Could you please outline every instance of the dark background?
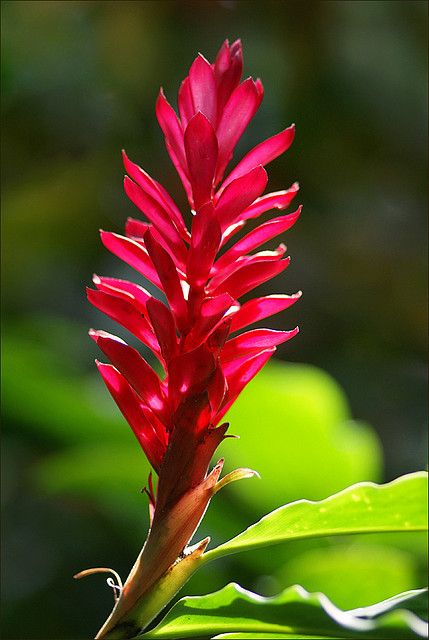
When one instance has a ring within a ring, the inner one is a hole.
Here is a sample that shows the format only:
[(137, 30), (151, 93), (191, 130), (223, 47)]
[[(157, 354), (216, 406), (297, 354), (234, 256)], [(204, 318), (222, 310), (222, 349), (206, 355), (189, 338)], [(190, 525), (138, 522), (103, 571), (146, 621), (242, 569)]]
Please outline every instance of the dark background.
[[(121, 277), (123, 267), (100, 246), (98, 228), (120, 232), (127, 215), (136, 215), (122, 191), (121, 148), (162, 182), (183, 207), (184, 197), (168, 159), (153, 111), (160, 84), (171, 101), (198, 50), (212, 60), (224, 37), (243, 39), (246, 76), (261, 77), (265, 87), (265, 100), (239, 146), (239, 153), (295, 121), (297, 136), (289, 152), (269, 166), (270, 190), (282, 189), (299, 179), (304, 212), (286, 239), (293, 263), (265, 292), (305, 292), (302, 301), (269, 324), (276, 328), (301, 327), (299, 336), (279, 349), (278, 358), (319, 367), (336, 379), (350, 402), (350, 414), (372, 425), (384, 449), (384, 479), (425, 467), (426, 397), (427, 106), (426, 77), (427, 3), (408, 1), (217, 1), (176, 2), (162, 0), (142, 2), (2, 2), (3, 205), (2, 209), (3, 387), (4, 617), (4, 638), (88, 638), (110, 605), (110, 594), (100, 596), (93, 582), (70, 584), (68, 576), (87, 565), (110, 562), (126, 573), (143, 538), (146, 522), (127, 516), (127, 485), (120, 475), (120, 452), (106, 446), (106, 432), (127, 431), (94, 371), (95, 350), (86, 335), (88, 326), (113, 327), (86, 303), (84, 290), (93, 272)], [(55, 456), (80, 443), (91, 432), (91, 448), (55, 462)], [(86, 480), (104, 454), (108, 473)], [(220, 577), (232, 580), (234, 567), (246, 579), (248, 568), (231, 564)], [(129, 443), (139, 466), (139, 450), (130, 437)], [(60, 481), (72, 478), (76, 481), (64, 489)], [(243, 509), (244, 525), (254, 515)], [(227, 507), (217, 519), (229, 520)]]

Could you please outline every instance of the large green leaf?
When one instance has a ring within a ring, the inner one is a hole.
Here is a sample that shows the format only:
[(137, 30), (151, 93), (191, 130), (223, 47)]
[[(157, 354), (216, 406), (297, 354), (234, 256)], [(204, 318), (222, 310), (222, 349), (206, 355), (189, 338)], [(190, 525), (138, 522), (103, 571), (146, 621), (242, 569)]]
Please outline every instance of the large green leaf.
[(267, 515), (258, 522), (227, 542), (206, 553), (204, 557), (206, 562), (219, 557), (241, 551), (245, 551), (292, 540), (349, 534), (406, 531), (421, 531), (427, 529), (427, 472), (415, 472), (401, 477), (384, 485), (363, 482), (350, 487), (321, 501), (300, 500), (281, 507)]
[(396, 638), (425, 637), (426, 623), (418, 616), (424, 604), (426, 590), (409, 591), (372, 606), (344, 612), (336, 606), (322, 593), (310, 593), (299, 586), (292, 586), (274, 598), (266, 598), (246, 590), (236, 584), (231, 583), (219, 591), (204, 596), (186, 597), (177, 602), (157, 627), (139, 637), (146, 640), (159, 639), (197, 637), (211, 637), (226, 633), (230, 635), (220, 637), (240, 638), (240, 633), (257, 634), (275, 633), (277, 637), (296, 638), (298, 633), (309, 636), (351, 638), (365, 636), (373, 638)]

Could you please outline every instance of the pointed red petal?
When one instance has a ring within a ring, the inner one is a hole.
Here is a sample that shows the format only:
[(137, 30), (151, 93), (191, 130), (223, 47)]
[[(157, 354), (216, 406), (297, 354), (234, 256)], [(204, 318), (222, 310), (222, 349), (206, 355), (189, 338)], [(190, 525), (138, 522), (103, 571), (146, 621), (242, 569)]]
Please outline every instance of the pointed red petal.
[[(167, 429), (167, 423), (165, 424), (160, 420), (156, 413), (157, 412), (152, 411), (149, 407), (142, 404), (141, 409), (145, 417), (151, 426), (158, 437), (163, 447), (167, 447), (169, 438), (168, 435), (168, 431), (170, 429), (170, 425), (168, 422), (168, 430)], [(170, 416), (167, 416), (168, 420), (170, 419)]]
[(130, 301), (130, 294), (135, 302), (134, 306), (146, 314), (146, 302), (152, 295), (143, 287), (134, 283), (125, 280), (99, 276), (94, 273), (93, 282), (97, 289), (113, 295), (117, 297), (121, 297), (129, 301)]
[(281, 243), (274, 251), (267, 250), (258, 252), (252, 255), (239, 256), (227, 269), (220, 270), (210, 279), (210, 291), (217, 290), (221, 283), (232, 276), (237, 271), (242, 270), (244, 266), (248, 266), (254, 264), (259, 264), (265, 262), (275, 262), (281, 259), (284, 255), (286, 251), (286, 245)]
[(179, 355), (171, 361), (169, 369), (169, 392), (173, 407), (176, 408), (187, 397), (191, 397), (199, 394), (207, 390), (211, 379), (215, 373), (216, 365), (215, 359), (212, 353), (204, 343), (196, 349)]
[(299, 332), (297, 327), (290, 331), (278, 331), (267, 329), (256, 329), (245, 333), (235, 337), (226, 342), (221, 353), (221, 360), (222, 364), (235, 359), (240, 358), (248, 354), (259, 352), (263, 349), (274, 347), (294, 337)]
[(217, 163), (218, 149), (217, 139), (213, 127), (205, 115), (198, 111), (189, 122), (184, 135), (184, 142), (193, 196), (194, 208), (197, 211), (207, 202), (211, 200), (213, 188), (213, 182)]
[(176, 263), (177, 261), (178, 268), (184, 271), (184, 266), (183, 261), (177, 258), (177, 256), (171, 246), (152, 224), (143, 222), (130, 217), (126, 220), (125, 231), (127, 237), (140, 243), (146, 249), (144, 246), (144, 236), (147, 230), (151, 229), (154, 237), (169, 254)]
[(132, 239), (142, 241), (147, 230), (151, 227), (154, 227), (148, 223), (136, 219), (128, 216), (125, 226), (125, 230), (126, 236)]
[(231, 322), (232, 318), (226, 315), (219, 324), (214, 331), (212, 331), (208, 337), (206, 342), (207, 346), (214, 355), (217, 360), (223, 347), (228, 337), (230, 330)]
[(191, 245), (188, 252), (187, 275), (188, 282), (192, 286), (201, 287), (206, 283), (208, 276), (221, 242), (221, 229), (212, 203), (208, 203), (193, 217), (191, 240)]
[(263, 297), (255, 298), (244, 303), (233, 317), (231, 328), (232, 333), (246, 326), (275, 314), (288, 308), (298, 300), (301, 296), (301, 291), (296, 294), (290, 295), (275, 294)]
[(196, 111), (194, 105), (190, 88), (190, 84), (189, 77), (186, 77), (181, 84), (178, 95), (178, 105), (182, 127), (185, 128), (191, 118), (192, 118)]
[(214, 72), (209, 62), (200, 53), (191, 66), (189, 73), (189, 77), (190, 89), (193, 100), (195, 112), (199, 111), (204, 114), (207, 119), (215, 126), (216, 121), (217, 99), (216, 85)]
[(208, 298), (204, 299), (201, 305), (200, 311), (195, 323), (192, 328), (185, 341), (184, 348), (188, 350), (194, 349), (207, 339), (212, 332), (216, 329), (226, 316), (231, 316), (239, 310), (240, 306), (232, 297), (227, 294), (222, 294), (214, 298)]
[(221, 195), (216, 205), (216, 213), (220, 222), (222, 230), (224, 230), (236, 221), (237, 217), (255, 201), (265, 189), (268, 178), (266, 171), (261, 165), (253, 169), (243, 176), (231, 182)]
[(162, 89), (161, 89), (156, 102), (156, 115), (160, 126), (165, 136), (166, 140), (174, 153), (175, 159), (180, 165), (186, 176), (187, 170), (183, 139), (183, 130), (175, 112), (167, 100)]
[(246, 222), (247, 221), (241, 220), (240, 220), (225, 229), (222, 235), (221, 247), (223, 247), (230, 239), (232, 237), (239, 231), (242, 229)]
[(213, 291), (210, 290), (210, 294), (214, 296), (224, 292), (229, 293), (233, 298), (237, 299), (257, 286), (279, 274), (288, 267), (291, 259), (287, 258), (283, 260), (274, 262), (258, 261), (243, 264), (243, 266), (235, 271), (231, 276), (227, 278)]
[(89, 334), (115, 367), (119, 370), (136, 392), (149, 407), (156, 413), (161, 416), (165, 415), (166, 404), (166, 400), (157, 375), (143, 357), (139, 354), (137, 350), (129, 346), (122, 340), (113, 335), (103, 331), (98, 331), (90, 330)]
[(187, 305), (183, 293), (178, 273), (171, 257), (155, 239), (150, 229), (146, 232), (144, 240), (147, 250), (158, 274), (168, 301), (176, 320), (178, 329), (182, 332), (186, 329), (188, 320)]
[(166, 147), (172, 161), (177, 171), (185, 191), (188, 199), (188, 201), (191, 207), (193, 206), (192, 191), (191, 187), (190, 182), (177, 157), (173, 149), (170, 144), (166, 140)]
[(263, 213), (272, 209), (276, 209), (283, 210), (288, 206), (298, 192), (299, 188), (298, 183), (294, 183), (288, 190), (281, 191), (267, 194), (259, 198), (244, 211), (240, 217), (241, 220), (245, 220), (257, 217)]
[(217, 260), (212, 271), (213, 275), (228, 268), (232, 264), (241, 256), (247, 254), (262, 244), (289, 229), (297, 220), (301, 212), (302, 206), (293, 213), (286, 216), (282, 216), (271, 220), (261, 225), (253, 230), (245, 236), (234, 245)]
[(167, 243), (176, 259), (182, 266), (186, 259), (186, 248), (182, 240), (167, 211), (153, 198), (138, 185), (125, 175), (124, 182), (125, 192), (132, 202), (145, 214)]
[(101, 239), (105, 247), (115, 255), (135, 269), (157, 286), (161, 288), (161, 282), (145, 247), (135, 241), (115, 233), (110, 232), (100, 231)]
[(176, 225), (176, 226), (182, 237), (186, 242), (189, 242), (190, 236), (189, 232), (183, 220), (182, 215), (179, 210), (175, 203), (170, 196), (165, 188), (158, 182), (157, 185), (165, 200), (169, 206), (172, 217)]
[(145, 344), (158, 356), (159, 352), (158, 342), (147, 319), (143, 315), (133, 304), (133, 300), (131, 296), (129, 301), (121, 297), (117, 297), (103, 291), (95, 290), (87, 288), (87, 295), (89, 302), (101, 311), (120, 324), (138, 338)]
[(228, 41), (225, 41), (218, 53), (214, 65), (214, 70), (217, 84), (218, 102), (218, 112), (221, 113), (231, 94), (240, 81), (243, 67), (243, 63), (241, 41), (237, 40), (229, 48)]
[(222, 191), (234, 180), (243, 175), (253, 168), (259, 165), (265, 166), (284, 152), (289, 148), (293, 141), (295, 133), (295, 125), (291, 125), (290, 127), (260, 143), (244, 156), (244, 157), (230, 173), (221, 186)]
[(224, 40), (216, 56), (215, 61), (213, 65), (217, 81), (220, 82), (222, 78), (223, 74), (227, 72), (230, 66), (230, 50), (228, 38)]
[(142, 447), (150, 463), (158, 474), (165, 450), (165, 449), (142, 411), (138, 397), (125, 379), (115, 367), (97, 362), (97, 366), (109, 391), (122, 413), (134, 432)]
[(164, 187), (150, 176), (141, 167), (129, 160), (124, 150), (122, 153), (125, 169), (128, 174), (150, 197), (154, 199), (157, 203), (166, 213), (166, 218), (173, 221), (182, 237), (186, 240), (189, 236), (181, 214), (178, 208)]
[(259, 88), (251, 78), (248, 78), (234, 90), (226, 104), (219, 122), (217, 133), (219, 144), (219, 157), (216, 183), (220, 180), (230, 159), (231, 159), (234, 148), (248, 124), (256, 112), (262, 99)]
[(176, 355), (178, 347), (178, 343), (175, 324), (173, 316), (170, 310), (160, 301), (155, 298), (151, 298), (147, 304), (147, 310), (159, 344), (162, 355), (167, 364)]

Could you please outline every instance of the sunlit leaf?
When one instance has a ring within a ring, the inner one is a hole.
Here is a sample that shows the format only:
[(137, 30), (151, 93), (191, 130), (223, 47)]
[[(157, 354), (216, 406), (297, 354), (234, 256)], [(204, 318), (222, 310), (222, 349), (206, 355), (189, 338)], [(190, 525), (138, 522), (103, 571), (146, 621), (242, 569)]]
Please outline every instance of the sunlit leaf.
[(318, 502), (302, 500), (286, 505), (270, 513), (239, 535), (205, 554), (206, 561), (236, 552), (254, 549), (286, 541), (348, 534), (405, 531), (421, 531), (427, 529), (427, 472), (419, 472), (403, 476), (387, 484), (359, 483)]
[(265, 598), (242, 588), (238, 584), (231, 583), (219, 591), (203, 596), (181, 598), (155, 628), (139, 637), (149, 640), (158, 639), (196, 637), (218, 637), (218, 634), (231, 633), (230, 638), (240, 638), (239, 632), (264, 634), (269, 633), (278, 634), (277, 637), (296, 638), (298, 634), (304, 634), (308, 637), (342, 637), (401, 638), (425, 636), (427, 624), (416, 614), (421, 612), (426, 597), (426, 590), (409, 591), (370, 607), (344, 611), (335, 606), (324, 594), (308, 592), (300, 586), (292, 586), (274, 598)]

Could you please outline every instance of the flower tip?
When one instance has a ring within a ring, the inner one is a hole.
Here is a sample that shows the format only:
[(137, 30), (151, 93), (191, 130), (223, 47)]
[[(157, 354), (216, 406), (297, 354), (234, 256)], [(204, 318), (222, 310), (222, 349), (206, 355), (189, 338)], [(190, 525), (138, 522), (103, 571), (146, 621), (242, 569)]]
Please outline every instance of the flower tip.
[(201, 60), (206, 64), (210, 65), (210, 64), (204, 55), (200, 52), (198, 52), (197, 57), (194, 61), (195, 63), (197, 60)]
[(262, 98), (264, 93), (264, 88), (261, 80), (259, 79), (261, 78), (257, 78), (254, 82), (254, 85), (257, 91), (258, 95)]
[(125, 149), (122, 149), (121, 151), (121, 155), (123, 162), (125, 166), (130, 162), (126, 152)]
[(297, 209), (289, 215), (291, 220), (293, 220), (293, 224), (297, 221), (301, 214), (302, 213), (303, 205), (299, 205)]
[(165, 104), (166, 102), (168, 105), (167, 99), (165, 95), (163, 87), (161, 85), (156, 101), (155, 107), (157, 110), (160, 106), (160, 104), (161, 102)]

